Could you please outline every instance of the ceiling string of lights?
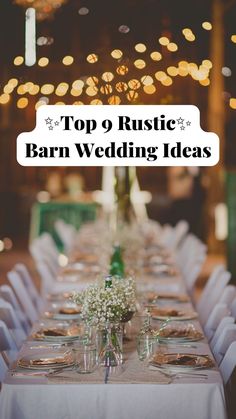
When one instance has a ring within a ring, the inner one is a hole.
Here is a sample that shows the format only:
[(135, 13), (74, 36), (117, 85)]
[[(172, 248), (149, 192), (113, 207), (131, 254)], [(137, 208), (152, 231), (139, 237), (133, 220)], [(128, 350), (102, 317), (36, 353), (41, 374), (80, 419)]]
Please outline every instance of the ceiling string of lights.
[[(107, 103), (111, 105), (130, 102), (137, 103), (141, 92), (150, 95), (155, 94), (157, 90), (156, 85), (153, 83), (157, 81), (162, 85), (167, 87), (173, 85), (173, 79), (177, 76), (183, 77), (190, 76), (194, 80), (199, 82), (202, 86), (207, 87), (210, 83), (209, 77), (212, 64), (209, 59), (203, 60), (200, 65), (193, 62), (188, 62), (184, 60), (179, 61), (176, 66), (170, 66), (163, 70), (159, 70), (152, 74), (144, 74), (139, 77), (138, 72), (136, 77), (129, 79), (128, 74), (130, 69), (127, 64), (122, 63), (123, 53), (120, 49), (111, 50), (111, 57), (118, 62), (114, 72), (108, 71), (101, 74), (99, 78), (93, 75), (85, 77), (72, 81), (71, 86), (66, 82), (61, 82), (54, 86), (52, 83), (36, 84), (30, 81), (20, 85), (18, 78), (11, 78), (3, 88), (3, 92), (0, 96), (0, 104), (5, 105), (11, 100), (11, 94), (15, 91), (20, 97), (17, 101), (17, 108), (22, 109), (27, 107), (29, 103), (29, 99), (23, 95), (33, 96), (42, 95), (36, 103), (35, 108), (49, 103), (49, 96), (53, 94), (61, 98), (69, 93), (72, 97), (76, 98), (85, 95), (90, 99), (90, 104), (100, 104)], [(168, 37), (162, 36), (158, 41), (161, 47), (166, 49), (172, 53), (178, 51), (178, 45), (170, 41)], [(197, 39), (191, 28), (183, 28), (182, 33), (186, 41), (193, 42)], [(132, 65), (134, 70), (144, 70), (147, 65), (145, 59), (137, 58)], [(158, 62), (162, 60), (162, 54), (158, 51), (151, 51), (149, 55), (152, 62)], [(148, 47), (143, 43), (139, 43), (134, 46), (136, 53), (141, 54), (146, 53)], [(62, 58), (62, 64), (65, 66), (72, 66), (75, 62), (74, 57), (68, 55)], [(100, 57), (95, 53), (91, 53), (85, 58), (89, 64), (96, 64)], [(49, 66), (49, 59), (46, 57), (39, 57), (37, 65), (42, 68)], [(24, 64), (24, 58), (21, 56), (16, 56), (13, 61), (14, 66), (20, 66)], [(212, 28), (211, 22), (202, 22), (202, 28), (209, 32)], [(223, 67), (222, 74), (226, 77), (231, 76), (231, 70), (227, 67)], [(229, 97), (229, 104), (231, 108), (236, 109), (236, 98)], [(36, 2), (29, 0), (14, 0), (18, 3), (31, 4)], [(122, 24), (119, 28), (120, 32), (127, 33), (128, 27)], [(82, 105), (88, 101), (76, 100), (72, 104)], [(231, 35), (231, 41), (236, 44), (236, 35)], [(66, 104), (60, 100), (53, 103), (55, 104)], [(48, 3), (47, 0), (38, 1), (38, 3)], [(56, 3), (62, 5), (65, 1), (61, 0)], [(50, 2), (51, 6), (57, 2)], [(81, 15), (81, 8), (79, 12)]]

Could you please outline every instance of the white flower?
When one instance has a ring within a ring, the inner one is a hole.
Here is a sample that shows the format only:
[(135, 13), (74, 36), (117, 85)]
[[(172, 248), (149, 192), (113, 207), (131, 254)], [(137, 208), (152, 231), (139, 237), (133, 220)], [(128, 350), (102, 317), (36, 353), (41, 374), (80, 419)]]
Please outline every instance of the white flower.
[(105, 288), (105, 281), (103, 278), (94, 284), (89, 286), (86, 290), (78, 294), (74, 293), (74, 301), (82, 306), (82, 316), (91, 324), (102, 324), (108, 321), (121, 321), (126, 314), (131, 311), (135, 312), (136, 306), (135, 284), (134, 281), (131, 277), (123, 279), (119, 279), (114, 277), (112, 279), (112, 284), (111, 288)]

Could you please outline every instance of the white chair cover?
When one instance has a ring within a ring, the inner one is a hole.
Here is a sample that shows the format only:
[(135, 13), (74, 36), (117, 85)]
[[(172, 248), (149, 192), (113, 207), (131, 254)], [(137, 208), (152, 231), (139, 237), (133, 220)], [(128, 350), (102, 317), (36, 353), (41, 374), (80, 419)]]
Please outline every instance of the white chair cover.
[(225, 304), (220, 303), (216, 304), (211, 313), (208, 319), (204, 328), (205, 333), (209, 341), (211, 340), (219, 324), (223, 318), (229, 315), (230, 315), (230, 311), (226, 304)]
[(215, 345), (212, 349), (212, 351), (216, 360), (216, 361), (219, 366), (223, 358), (232, 342), (236, 341), (236, 324), (227, 324), (221, 334), (217, 340)]
[(18, 349), (16, 344), (11, 333), (4, 322), (0, 319), (0, 352), (4, 352), (5, 356), (5, 357), (8, 361), (9, 364), (17, 359)]
[(236, 355), (235, 357), (236, 351), (236, 341), (233, 341), (228, 348), (222, 361), (219, 368), (220, 368), (221, 373), (225, 384), (229, 381), (230, 377), (231, 377), (236, 365)]
[(234, 324), (235, 320), (232, 316), (226, 316), (222, 318), (215, 332), (210, 341), (210, 345), (212, 349), (215, 345), (218, 338), (224, 329), (227, 324)]
[(205, 301), (205, 305), (198, 311), (199, 315), (199, 318), (202, 325), (206, 324), (207, 320), (212, 312), (212, 311), (218, 302), (224, 290), (224, 289), (230, 280), (231, 278), (231, 274), (227, 271), (223, 271), (217, 276), (214, 287), (212, 286), (211, 290), (212, 291), (207, 294), (207, 300)]
[(21, 347), (22, 343), (26, 338), (26, 334), (22, 327), (22, 326), (11, 304), (10, 303), (5, 301), (4, 299), (0, 298), (0, 318), (7, 326), (10, 329), (19, 350), (20, 346)]
[(27, 289), (33, 303), (36, 307), (39, 314), (40, 313), (42, 309), (43, 305), (43, 301), (30, 275), (28, 270), (24, 264), (19, 263), (14, 266), (14, 270), (15, 270), (19, 273), (24, 284)]
[(38, 314), (29, 296), (27, 289), (26, 289), (20, 276), (16, 271), (9, 271), (7, 275), (9, 281), (16, 294), (25, 313), (31, 324), (33, 324), (38, 318)]
[(29, 334), (30, 328), (30, 324), (28, 319), (25, 314), (22, 310), (16, 297), (12, 289), (9, 285), (8, 285), (3, 284), (0, 288), (0, 297), (1, 297), (5, 300), (11, 304), (14, 309), (19, 320), (22, 325), (24, 330), (25, 330), (26, 334)]
[(7, 370), (8, 370), (7, 365), (1, 353), (0, 354), (0, 383), (2, 383), (5, 377)]

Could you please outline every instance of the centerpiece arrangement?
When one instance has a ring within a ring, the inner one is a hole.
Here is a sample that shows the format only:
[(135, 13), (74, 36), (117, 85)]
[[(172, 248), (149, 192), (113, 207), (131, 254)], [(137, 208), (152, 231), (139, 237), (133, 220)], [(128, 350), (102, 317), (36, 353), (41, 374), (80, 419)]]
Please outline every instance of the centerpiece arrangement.
[(73, 300), (82, 307), (81, 314), (85, 321), (91, 326), (96, 326), (97, 338), (99, 341), (99, 349), (100, 363), (106, 366), (115, 366), (122, 362), (122, 328), (120, 324), (132, 318), (132, 316), (136, 309), (136, 300), (135, 283), (133, 277), (122, 278), (109, 276), (99, 279), (96, 283), (91, 285), (85, 290), (80, 293), (74, 295)]
[(105, 325), (109, 322), (114, 323), (125, 321), (128, 316), (136, 311), (136, 302), (135, 283), (133, 277), (122, 278), (109, 276), (104, 278), (99, 279), (96, 283), (91, 285), (86, 289), (80, 293), (74, 293), (73, 300), (82, 307), (81, 314), (88, 324), (92, 326), (98, 326)]

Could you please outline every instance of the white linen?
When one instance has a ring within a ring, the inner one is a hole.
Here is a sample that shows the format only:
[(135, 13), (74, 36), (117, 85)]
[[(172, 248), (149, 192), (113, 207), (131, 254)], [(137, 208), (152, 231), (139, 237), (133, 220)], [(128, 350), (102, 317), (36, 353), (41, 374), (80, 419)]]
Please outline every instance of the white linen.
[[(173, 379), (171, 384), (142, 383), (138, 384), (116, 383), (115, 379), (111, 384), (98, 384), (77, 382), (72, 384), (64, 383), (49, 383), (46, 378), (23, 378), (7, 376), (2, 388), (0, 406), (0, 419), (7, 419), (131, 419), (226, 419), (226, 412), (223, 383), (219, 371), (215, 369), (202, 371), (208, 374), (208, 380), (198, 378), (186, 377), (179, 379)], [(181, 293), (185, 290), (184, 284), (181, 278), (164, 278), (160, 279), (149, 277), (142, 280), (146, 284), (142, 288), (172, 292), (177, 291)], [(206, 341), (192, 343), (198, 348), (190, 348), (168, 345), (167, 350), (171, 352), (190, 352), (202, 354), (212, 354)], [(178, 307), (189, 309), (193, 307), (189, 303), (185, 305), (179, 304)], [(193, 323), (200, 329), (202, 328), (196, 319)], [(78, 374), (78, 380), (82, 380), (82, 376)]]

